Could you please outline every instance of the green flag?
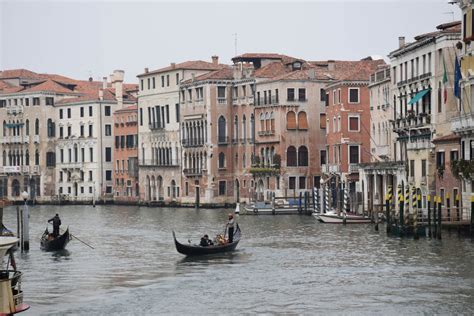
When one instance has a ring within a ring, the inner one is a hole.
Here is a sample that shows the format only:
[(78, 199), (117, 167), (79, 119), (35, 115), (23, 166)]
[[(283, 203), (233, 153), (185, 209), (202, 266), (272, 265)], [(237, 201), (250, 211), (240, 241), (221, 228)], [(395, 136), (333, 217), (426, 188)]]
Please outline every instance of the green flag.
[(446, 104), (447, 100), (447, 90), (448, 76), (446, 68), (445, 60), (443, 55), (443, 62), (444, 72), (443, 77), (444, 95), (444, 104)]

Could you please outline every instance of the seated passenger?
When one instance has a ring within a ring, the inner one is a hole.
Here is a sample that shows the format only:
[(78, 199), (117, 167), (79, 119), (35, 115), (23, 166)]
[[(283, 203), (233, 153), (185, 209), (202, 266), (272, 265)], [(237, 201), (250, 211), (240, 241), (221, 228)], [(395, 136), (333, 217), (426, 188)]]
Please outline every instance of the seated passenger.
[(200, 246), (205, 247), (212, 245), (213, 245), (213, 243), (210, 239), (209, 241), (209, 238), (207, 234), (202, 237), (200, 242)]

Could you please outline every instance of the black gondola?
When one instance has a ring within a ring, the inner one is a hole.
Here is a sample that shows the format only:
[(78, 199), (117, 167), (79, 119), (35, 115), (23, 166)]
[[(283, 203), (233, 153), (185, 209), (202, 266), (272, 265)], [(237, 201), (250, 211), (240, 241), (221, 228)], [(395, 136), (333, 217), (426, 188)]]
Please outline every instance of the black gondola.
[(233, 242), (231, 243), (220, 245), (216, 245), (204, 247), (203, 246), (190, 244), (188, 245), (179, 243), (175, 236), (175, 232), (173, 230), (173, 236), (176, 248), (179, 253), (189, 256), (194, 256), (212, 254), (227, 252), (234, 251), (238, 244), (240, 240), (241, 236), (241, 231), (238, 225), (234, 233)]
[(50, 239), (50, 234), (47, 228), (46, 229), (41, 238), (41, 248), (46, 251), (56, 251), (65, 249), (66, 245), (70, 241), (71, 237), (69, 232), (69, 228), (67, 228), (65, 232), (57, 237), (53, 239)]

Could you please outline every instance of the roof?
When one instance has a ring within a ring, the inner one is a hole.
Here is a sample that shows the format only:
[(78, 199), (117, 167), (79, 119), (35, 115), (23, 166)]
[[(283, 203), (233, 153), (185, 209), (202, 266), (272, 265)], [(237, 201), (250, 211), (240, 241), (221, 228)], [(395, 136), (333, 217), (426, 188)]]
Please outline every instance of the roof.
[(200, 60), (193, 61), (188, 61), (176, 64), (172, 64), (166, 67), (147, 72), (137, 75), (137, 77), (145, 76), (153, 74), (161, 73), (170, 71), (175, 70), (216, 70), (227, 66), (222, 64), (215, 64), (211, 62), (208, 62)]
[(118, 114), (128, 112), (137, 112), (138, 110), (138, 106), (136, 105), (131, 105), (133, 106), (124, 107), (126, 108), (119, 109), (114, 112), (114, 114)]
[(317, 76), (320, 77), (327, 76), (328, 79), (332, 79), (338, 81), (368, 81), (371, 74), (380, 68), (380, 65), (387, 65), (383, 59), (373, 60), (370, 57), (362, 60), (354, 61), (328, 60), (330, 61), (311, 61), (310, 64), (315, 65), (318, 70), (316, 70)]
[(37, 85), (32, 86), (31, 88), (27, 88), (22, 91), (27, 92), (37, 92), (44, 91), (67, 94), (69, 93), (73, 93), (73, 91), (54, 81), (50, 79), (49, 79)]
[(40, 79), (38, 74), (34, 72), (24, 69), (13, 69), (11, 70), (5, 70), (0, 72), (0, 79), (13, 79), (17, 78), (32, 79)]
[(290, 63), (297, 60), (303, 60), (297, 58), (281, 54), (275, 53), (246, 53), (233, 57), (232, 60), (233, 62), (246, 61), (252, 61), (258, 59), (269, 59), (280, 60), (285, 64)]
[(194, 78), (194, 81), (193, 79), (189, 79), (185, 81), (182, 82), (182, 84), (187, 84), (198, 81), (211, 80), (231, 80), (234, 78), (233, 73), (233, 68), (229, 66), (225, 66), (227, 67), (217, 70), (203, 74)]
[(453, 134), (449, 134), (444, 136), (438, 137), (432, 140), (433, 143), (437, 143), (448, 142), (456, 141), (460, 140), (460, 136)]

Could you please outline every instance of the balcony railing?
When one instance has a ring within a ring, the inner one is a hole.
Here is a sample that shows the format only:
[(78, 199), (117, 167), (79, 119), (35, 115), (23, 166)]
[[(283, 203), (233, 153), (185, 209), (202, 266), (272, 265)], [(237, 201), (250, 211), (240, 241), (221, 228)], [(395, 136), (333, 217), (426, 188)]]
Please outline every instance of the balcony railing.
[(219, 104), (225, 104), (227, 103), (227, 99), (224, 97), (218, 97), (217, 100)]
[(30, 137), (28, 136), (23, 136), (23, 142), (25, 143), (29, 143), (30, 141)]
[(177, 159), (165, 162), (163, 161), (159, 161), (156, 159), (152, 159), (148, 160), (140, 160), (139, 163), (140, 167), (157, 167), (170, 168), (177, 167), (180, 165), (180, 161)]
[(393, 122), (394, 126), (394, 131), (397, 131), (406, 129), (423, 127), (428, 125), (431, 124), (431, 115), (427, 114), (420, 114), (418, 115), (409, 115), (405, 117), (401, 118), (398, 118)]
[(359, 164), (357, 163), (350, 163), (348, 167), (349, 174), (350, 173), (358, 173), (359, 169)]
[(247, 102), (249, 105), (253, 105), (254, 103), (254, 96), (252, 95), (253, 96), (248, 96), (247, 98)]
[(340, 171), (340, 164), (329, 164), (328, 171), (330, 173), (339, 173)]
[(202, 176), (203, 172), (203, 169), (195, 168), (187, 168), (183, 169), (183, 174), (186, 176)]
[(264, 131), (259, 131), (258, 134), (260, 136), (270, 136), (275, 134), (275, 130), (266, 130)]
[(470, 114), (469, 114), (457, 117), (452, 120), (452, 126), (451, 124), (452, 130), (453, 132), (458, 133), (473, 131), (474, 131), (474, 113)]
[(12, 115), (17, 115), (21, 113), (23, 113), (23, 106), (9, 106), (11, 107), (7, 107), (7, 114)]
[(182, 146), (185, 147), (200, 147), (204, 145), (205, 143), (204, 139), (200, 138), (188, 138), (186, 139), (182, 139)]
[(407, 142), (407, 150), (417, 150), (428, 149), (435, 146), (429, 140), (425, 139), (419, 139), (415, 141), (411, 141)]
[(227, 136), (218, 136), (218, 145), (227, 145), (229, 142), (229, 137)]
[(84, 165), (84, 163), (82, 162), (61, 162), (63, 163), (58, 163), (58, 167), (59, 166), (63, 169), (82, 169)]
[(321, 172), (324, 173), (329, 173), (329, 165), (325, 164), (322, 164), (321, 167)]
[(149, 123), (149, 129), (152, 130), (164, 129), (164, 124), (161, 124), (161, 122), (151, 122), (153, 123)]

